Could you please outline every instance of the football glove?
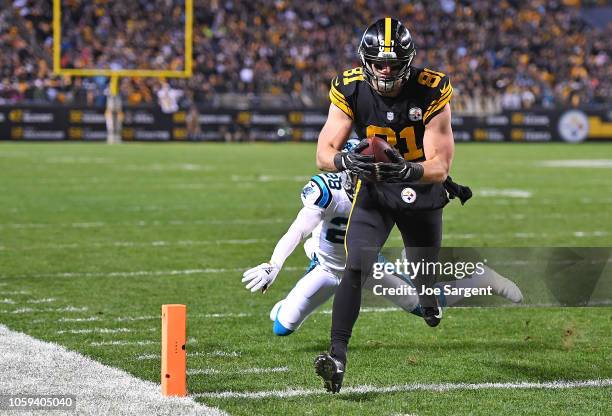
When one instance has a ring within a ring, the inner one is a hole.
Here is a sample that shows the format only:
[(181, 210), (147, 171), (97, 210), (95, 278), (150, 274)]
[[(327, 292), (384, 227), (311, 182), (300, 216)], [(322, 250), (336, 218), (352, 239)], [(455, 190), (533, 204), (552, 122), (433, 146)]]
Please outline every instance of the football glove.
[(377, 181), (388, 182), (412, 182), (416, 181), (422, 177), (424, 172), (422, 164), (409, 162), (404, 159), (395, 148), (384, 149), (385, 154), (389, 157), (390, 162), (375, 164), (375, 173)]
[(347, 170), (357, 175), (366, 175), (371, 173), (375, 170), (374, 161), (374, 155), (364, 155), (358, 154), (369, 145), (367, 139), (363, 139), (351, 152), (338, 152), (334, 157), (334, 164), (337, 170), (340, 172)]
[(263, 293), (271, 286), (280, 271), (280, 267), (271, 262), (269, 263), (263, 263), (244, 272), (242, 282), (245, 283), (246, 289), (254, 293), (260, 289)]

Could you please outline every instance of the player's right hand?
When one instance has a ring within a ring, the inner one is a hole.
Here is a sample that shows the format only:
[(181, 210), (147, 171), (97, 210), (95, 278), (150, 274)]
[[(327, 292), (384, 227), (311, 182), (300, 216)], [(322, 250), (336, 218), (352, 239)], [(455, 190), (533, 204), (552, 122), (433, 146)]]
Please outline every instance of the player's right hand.
[(265, 292), (272, 284), (280, 271), (280, 267), (273, 263), (263, 263), (244, 272), (242, 282), (245, 283), (246, 289), (254, 293), (259, 290)]
[(384, 150), (390, 161), (385, 163), (376, 163), (376, 176), (377, 180), (385, 182), (411, 182), (419, 180), (423, 175), (424, 170), (421, 164), (406, 161), (395, 148), (390, 148)]
[(374, 160), (375, 162), (374, 155), (362, 155), (359, 153), (369, 145), (367, 139), (363, 139), (351, 152), (338, 152), (334, 158), (334, 165), (339, 172), (347, 170), (356, 175), (367, 175), (371, 173), (375, 170)]

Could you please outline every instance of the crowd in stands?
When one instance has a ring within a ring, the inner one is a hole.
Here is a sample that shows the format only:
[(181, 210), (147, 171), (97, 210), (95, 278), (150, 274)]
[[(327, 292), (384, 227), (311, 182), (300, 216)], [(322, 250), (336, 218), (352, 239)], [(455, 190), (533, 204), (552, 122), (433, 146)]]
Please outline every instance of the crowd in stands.
[[(224, 103), (223, 97), (234, 97), (237, 103), (267, 96), (267, 104), (317, 106), (326, 105), (329, 82), (338, 72), (358, 65), (357, 47), (363, 30), (376, 19), (388, 15), (397, 17), (409, 27), (417, 47), (416, 66), (426, 66), (449, 74), (455, 90), (454, 108), (467, 113), (522, 108), (609, 104), (612, 96), (612, 75), (611, 54), (612, 22), (606, 27), (593, 27), (583, 19), (578, 1), (560, 0), (436, 0), (407, 2), (403, 0), (340, 0), (332, 1), (262, 0), (195, 0), (193, 40), (193, 78), (168, 80), (173, 87), (183, 91), (183, 101), (209, 105)], [(62, 0), (62, 67), (184, 70), (184, 0), (135, 0), (127, 2), (108, 0)], [(105, 77), (83, 78), (52, 75), (51, 59), (53, 53), (52, 2), (45, 0), (14, 0), (11, 7), (0, 10), (0, 104), (24, 101), (103, 104), (108, 83)], [(164, 81), (150, 78), (124, 79), (119, 84), (124, 101), (131, 104), (156, 102), (156, 92)]]

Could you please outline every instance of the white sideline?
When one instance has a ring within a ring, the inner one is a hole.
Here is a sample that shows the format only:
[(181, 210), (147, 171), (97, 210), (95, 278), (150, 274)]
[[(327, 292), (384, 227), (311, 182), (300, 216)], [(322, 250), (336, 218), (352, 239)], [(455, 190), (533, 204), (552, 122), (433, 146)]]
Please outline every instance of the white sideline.
[[(399, 392), (421, 391), (444, 392), (455, 390), (511, 389), (559, 389), (607, 387), (612, 386), (612, 379), (596, 379), (594, 380), (572, 381), (528, 382), (488, 383), (473, 383), (409, 384), (386, 386), (376, 386), (366, 385), (343, 388), (340, 394), (394, 393)], [(191, 397), (231, 399), (254, 399), (277, 398), (300, 397), (329, 394), (321, 387), (320, 389), (293, 389), (247, 392), (237, 392), (233, 391), (194, 393)]]
[(136, 378), (121, 370), (106, 366), (74, 351), (70, 351), (59, 345), (42, 341), (0, 325), (0, 366), (2, 373), (0, 380), (0, 393), (5, 394), (27, 393), (34, 394), (75, 394), (76, 398), (77, 413), (81, 415), (98, 415), (102, 414), (125, 415), (212, 415), (219, 416), (227, 414), (217, 409), (196, 403), (192, 398), (163, 398), (160, 393), (160, 386), (154, 383)]

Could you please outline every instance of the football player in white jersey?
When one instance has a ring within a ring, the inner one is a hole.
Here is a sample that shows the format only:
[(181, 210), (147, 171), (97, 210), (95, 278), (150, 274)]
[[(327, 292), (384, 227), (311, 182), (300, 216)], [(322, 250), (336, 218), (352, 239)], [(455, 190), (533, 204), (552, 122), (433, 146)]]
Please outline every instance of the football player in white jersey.
[[(304, 206), (300, 211), (288, 230), (277, 243), (270, 260), (244, 272), (242, 281), (251, 292), (266, 291), (273, 283), (287, 258), (305, 237), (312, 235), (304, 244), (305, 253), (311, 261), (306, 273), (284, 299), (276, 303), (270, 313), (270, 318), (273, 322), (273, 333), (279, 336), (291, 335), (313, 311), (333, 296), (342, 276), (345, 265), (345, 254), (344, 239), (354, 191), (354, 180), (348, 172), (326, 173), (316, 175), (302, 188), (301, 197)], [(486, 267), (486, 273), (480, 276), (437, 284), (461, 288), (484, 287), (490, 286), (495, 294), (505, 297), (514, 302), (519, 302), (523, 299), (520, 290), (514, 283)], [(381, 280), (366, 279), (364, 290), (372, 290), (374, 285), (381, 285), (385, 288), (398, 288), (410, 283), (409, 279), (393, 274), (385, 274)], [(406, 311), (420, 316), (419, 297), (415, 294), (402, 296), (386, 295), (384, 297)], [(449, 306), (462, 300), (464, 296), (445, 296), (439, 304)], [(350, 151), (360, 142), (355, 139), (350, 139), (343, 150)]]

